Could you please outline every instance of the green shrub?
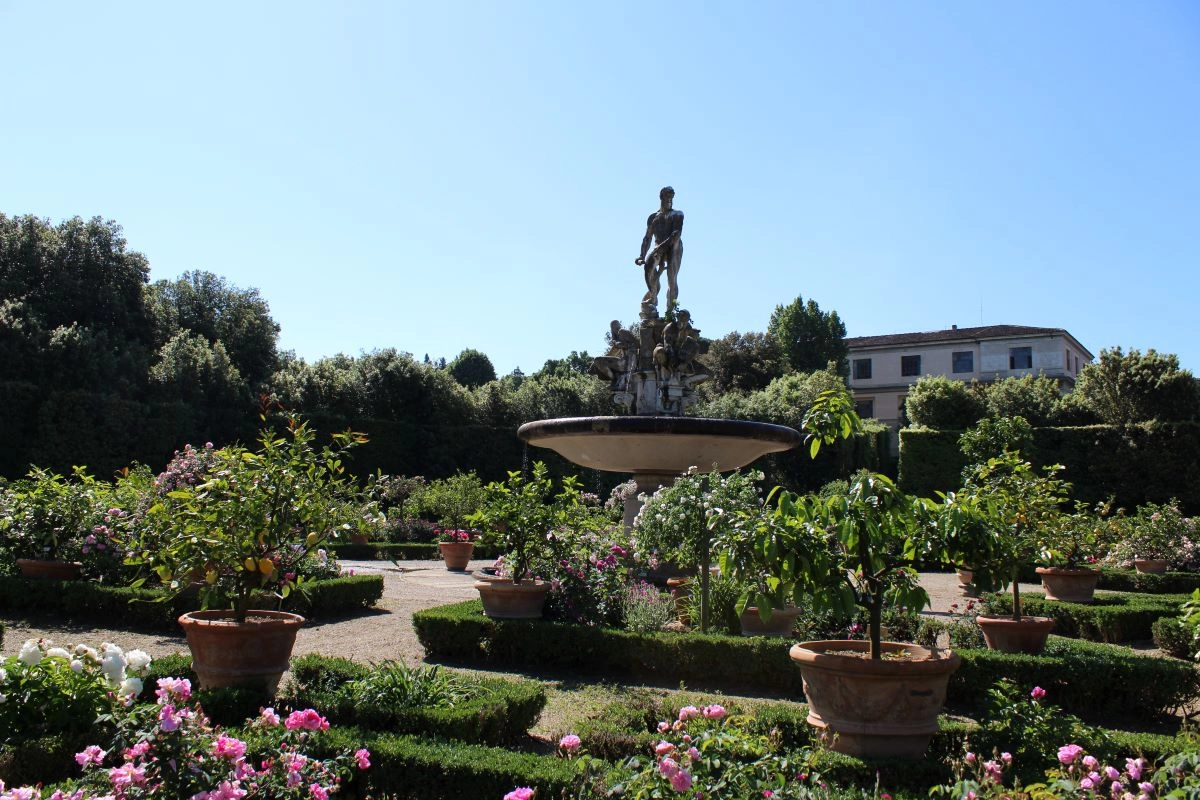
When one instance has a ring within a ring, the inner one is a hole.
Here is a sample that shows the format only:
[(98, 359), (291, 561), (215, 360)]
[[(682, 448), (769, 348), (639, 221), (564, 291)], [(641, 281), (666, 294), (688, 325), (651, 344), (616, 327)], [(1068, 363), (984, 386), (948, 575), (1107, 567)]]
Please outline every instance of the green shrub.
[(1183, 619), (1176, 617), (1163, 617), (1152, 623), (1152, 634), (1155, 645), (1176, 658), (1189, 660), (1193, 658), (1197, 651), (1195, 627), (1186, 623)]
[[(1022, 594), (1022, 609), (1024, 614), (1049, 617), (1055, 620), (1055, 632), (1060, 635), (1110, 643), (1152, 639), (1151, 623), (1162, 617), (1177, 615), (1186, 597), (1182, 595), (1156, 595), (1097, 593), (1093, 604), (1082, 604), (1048, 600), (1041, 593)], [(994, 615), (1012, 615), (1012, 601), (1009, 595), (989, 595), (986, 600), (987, 613)]]

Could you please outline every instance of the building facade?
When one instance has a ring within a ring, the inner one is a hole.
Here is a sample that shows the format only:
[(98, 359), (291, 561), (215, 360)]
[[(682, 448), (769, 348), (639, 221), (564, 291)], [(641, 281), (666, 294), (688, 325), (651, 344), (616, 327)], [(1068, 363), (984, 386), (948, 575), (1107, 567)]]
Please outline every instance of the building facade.
[(987, 382), (1026, 375), (1045, 376), (1057, 379), (1063, 392), (1070, 391), (1081, 368), (1093, 359), (1093, 354), (1064, 329), (1006, 325), (966, 328), (954, 326), (947, 330), (848, 338), (850, 374), (849, 382), (860, 417), (873, 417), (897, 429), (907, 424), (905, 405), (910, 387), (923, 375), (939, 375), (958, 380)]

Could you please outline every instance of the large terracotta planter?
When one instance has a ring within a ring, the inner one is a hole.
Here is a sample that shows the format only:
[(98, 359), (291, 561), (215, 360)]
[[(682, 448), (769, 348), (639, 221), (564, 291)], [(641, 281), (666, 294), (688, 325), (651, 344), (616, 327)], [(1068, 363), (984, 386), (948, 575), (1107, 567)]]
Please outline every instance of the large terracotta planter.
[(246, 622), (236, 623), (230, 610), (210, 610), (185, 613), (177, 619), (184, 630), (193, 659), (193, 667), (202, 688), (217, 688), (225, 686), (244, 686), (263, 689), (268, 695), (274, 695), (282, 675), (288, 668), (297, 633), (305, 621), (304, 617), (286, 612), (259, 610), (249, 611)]
[(1041, 577), (1047, 599), (1051, 600), (1080, 603), (1093, 603), (1095, 589), (1100, 576), (1099, 569), (1080, 568), (1039, 567), (1035, 570)]
[[(921, 758), (938, 727), (938, 716), (944, 704), (949, 677), (961, 664), (961, 657), (949, 650), (937, 658), (929, 650), (915, 645), (892, 642), (881, 643), (886, 659), (877, 662), (865, 657), (870, 642), (857, 640), (806, 641), (791, 648), (790, 655), (800, 668), (809, 709), (808, 722), (815, 727), (837, 734), (831, 748), (839, 752), (866, 758), (885, 757)], [(889, 660), (886, 655), (907, 653), (910, 658)], [(836, 655), (840, 652), (853, 651), (864, 655)]]
[(465, 571), (473, 553), (474, 542), (439, 542), (439, 549), (449, 571)]
[(82, 564), (77, 562), (37, 559), (17, 559), (16, 563), (22, 577), (51, 580), (75, 580), (81, 576)]
[(758, 607), (747, 607), (740, 616), (741, 630), (741, 636), (757, 636), (790, 637), (794, 628), (796, 619), (800, 613), (800, 608), (788, 607), (771, 610), (769, 619), (765, 622), (760, 618)]
[(542, 617), (545, 603), (550, 587), (549, 583), (542, 581), (523, 580), (519, 583), (515, 583), (508, 579), (493, 578), (485, 579), (481, 577), (474, 585), (479, 592), (485, 616), (501, 619), (534, 619)]
[(1018, 653), (1039, 654), (1044, 649), (1048, 636), (1054, 626), (1054, 620), (1050, 618), (1025, 616), (1019, 621), (1009, 617), (994, 617), (978, 616), (976, 620), (982, 630), (988, 649), (1009, 653)]
[(1168, 559), (1135, 558), (1133, 563), (1136, 571), (1139, 573), (1152, 574), (1166, 574), (1169, 564)]

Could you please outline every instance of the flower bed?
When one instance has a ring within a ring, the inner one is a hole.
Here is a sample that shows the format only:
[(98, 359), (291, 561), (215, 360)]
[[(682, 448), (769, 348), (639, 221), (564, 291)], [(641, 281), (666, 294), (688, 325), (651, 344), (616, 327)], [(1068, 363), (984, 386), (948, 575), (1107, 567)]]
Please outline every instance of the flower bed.
[[(342, 543), (329, 546), (329, 551), (335, 558), (343, 560), (437, 560), (441, 557), (437, 542), (369, 542), (364, 544)], [(473, 559), (495, 559), (502, 554), (498, 548), (485, 542), (476, 541)]]
[[(84, 581), (54, 581), (34, 580), (11, 576), (0, 576), (0, 609), (18, 611), (36, 611), (62, 614), (76, 620), (94, 620), (120, 624), (131, 629), (177, 630), (177, 618), (182, 613), (199, 608), (198, 598), (184, 594), (171, 598), (161, 590), (107, 585)], [(379, 575), (357, 575), (307, 582), (301, 591), (293, 592), (283, 603), (284, 610), (295, 609), (314, 616), (342, 614), (373, 605), (383, 596), (383, 578)]]

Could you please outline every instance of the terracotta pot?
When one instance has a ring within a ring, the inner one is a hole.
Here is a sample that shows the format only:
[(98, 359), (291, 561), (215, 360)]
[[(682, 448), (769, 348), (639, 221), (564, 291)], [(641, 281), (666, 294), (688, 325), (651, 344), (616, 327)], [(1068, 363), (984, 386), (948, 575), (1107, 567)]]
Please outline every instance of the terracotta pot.
[(974, 597), (978, 595), (978, 590), (973, 583), (973, 570), (968, 568), (956, 569), (957, 576), (959, 583), (958, 589), (966, 596)]
[(1098, 569), (1082, 568), (1037, 567), (1036, 571), (1041, 577), (1047, 599), (1051, 600), (1080, 603), (1093, 603), (1095, 587), (1101, 574)]
[(304, 617), (286, 612), (259, 610), (249, 611), (246, 622), (236, 623), (230, 610), (210, 610), (185, 613), (178, 620), (185, 633), (201, 688), (217, 688), (225, 686), (244, 686), (262, 689), (273, 697), (282, 675), (288, 668), (297, 633), (305, 621)]
[(519, 584), (507, 579), (480, 579), (473, 585), (479, 592), (485, 616), (501, 619), (534, 619), (542, 617), (545, 601), (551, 585), (543, 581), (522, 580)]
[(758, 636), (791, 637), (796, 619), (800, 612), (800, 608), (788, 607), (771, 610), (769, 619), (765, 622), (762, 621), (757, 607), (747, 607), (740, 616), (741, 630), (741, 636)]
[(366, 534), (358, 533), (352, 533), (350, 537), (350, 543), (357, 545), (369, 544), (369, 538)]
[(866, 654), (870, 642), (858, 640), (806, 641), (792, 647), (789, 654), (801, 669), (805, 695), (809, 705), (808, 722), (815, 727), (837, 734), (832, 746), (835, 751), (866, 758), (884, 757), (921, 758), (938, 727), (938, 716), (944, 704), (949, 677), (961, 664), (961, 657), (948, 650), (936, 659), (929, 650), (915, 645), (891, 642), (882, 643), (884, 654), (908, 652), (910, 659), (873, 661), (864, 656), (836, 655), (839, 650)]
[(993, 617), (979, 616), (975, 619), (981, 627), (986, 644), (989, 649), (1007, 653), (1020, 653), (1039, 654), (1044, 649), (1048, 636), (1054, 626), (1054, 620), (1050, 618), (1025, 616), (1019, 621), (1009, 617)]
[(78, 562), (36, 559), (17, 559), (17, 565), (22, 577), (51, 580), (74, 580), (79, 578), (81, 574), (82, 564)]
[(690, 624), (689, 609), (692, 578), (688, 577), (667, 578), (666, 584), (675, 602), (676, 614), (678, 621), (686, 625)]
[(1139, 573), (1154, 574), (1166, 574), (1169, 564), (1168, 559), (1135, 558), (1133, 563), (1136, 571)]
[(466, 571), (473, 552), (474, 542), (439, 542), (439, 549), (449, 571)]

